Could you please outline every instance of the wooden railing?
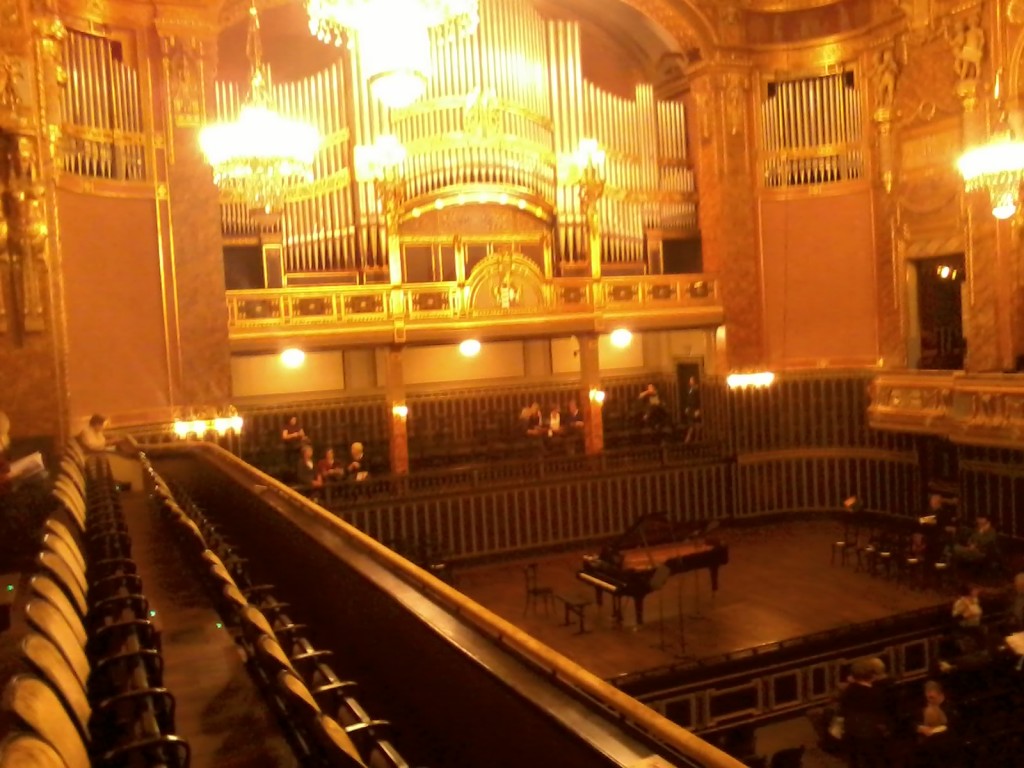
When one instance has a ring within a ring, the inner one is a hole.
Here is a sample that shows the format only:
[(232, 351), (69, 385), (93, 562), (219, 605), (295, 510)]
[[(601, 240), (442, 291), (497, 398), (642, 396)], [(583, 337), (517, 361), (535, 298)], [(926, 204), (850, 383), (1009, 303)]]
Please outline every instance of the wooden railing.
[(977, 375), (958, 372), (938, 372), (908, 371), (878, 375), (873, 381), (868, 411), (870, 424), (875, 429), (939, 435), (958, 443), (1024, 449), (1024, 375), (1014, 374)]
[(938, 646), (949, 630), (948, 610), (944, 606), (925, 609), (683, 663), (623, 675), (609, 681), (673, 721), (695, 732), (706, 734), (722, 728), (799, 713), (829, 703), (849, 674), (851, 662), (861, 657), (882, 657), (890, 677), (898, 683), (926, 678), (939, 659)]
[[(185, 455), (192, 458), (216, 477), (218, 483), (238, 484), (236, 499), (242, 506), (258, 503), (266, 514), (274, 515), (318, 541), (335, 540), (343, 542), (361, 557), (369, 558), (412, 586), (414, 590), (495, 643), (499, 647), (539, 671), (552, 686), (572, 690), (582, 700), (594, 703), (598, 718), (608, 718), (611, 727), (635, 729), (676, 754), (674, 764), (712, 768), (740, 768), (740, 763), (597, 677), (357, 530), (341, 521), (292, 490), (249, 466), (236, 457), (210, 444), (160, 446), (153, 457), (157, 459)], [(258, 497), (242, 489), (258, 486), (262, 491)]]
[(598, 283), (571, 278), (553, 278), (542, 285), (540, 304), (530, 303), (502, 308), (477, 309), (470, 304), (467, 290), (457, 283), (436, 283), (393, 287), (385, 285), (332, 286), (257, 290), (227, 291), (229, 331), (234, 338), (258, 336), (283, 328), (296, 332), (329, 329), (343, 333), (362, 333), (374, 328), (389, 327), (400, 321), (408, 328), (442, 321), (469, 320), (479, 316), (498, 324), (542, 316), (587, 319), (600, 312), (612, 312), (620, 315), (632, 312), (672, 312), (674, 328), (681, 318), (691, 317), (694, 325), (710, 325), (722, 320), (717, 281), (710, 275), (660, 275), (606, 278)]

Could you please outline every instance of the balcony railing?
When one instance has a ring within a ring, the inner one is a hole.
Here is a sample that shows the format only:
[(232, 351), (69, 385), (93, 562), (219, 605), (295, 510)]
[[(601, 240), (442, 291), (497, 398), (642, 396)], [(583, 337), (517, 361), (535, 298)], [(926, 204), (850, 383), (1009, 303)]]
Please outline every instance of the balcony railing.
[(1006, 374), (971, 375), (958, 372), (909, 372), (884, 374), (875, 378), (872, 387), (869, 421), (873, 428), (941, 435), (960, 443), (1012, 447), (1024, 447), (1024, 375)]
[(598, 312), (627, 316), (630, 312), (669, 312), (675, 321), (692, 314), (693, 326), (721, 322), (721, 306), (715, 278), (705, 275), (671, 275), (604, 278), (601, 282), (577, 278), (555, 278), (544, 283), (537, 299), (529, 301), (496, 301), (485, 306), (474, 306), (469, 288), (450, 282), (395, 286), (383, 285), (336, 286), (235, 291), (227, 292), (229, 327), (232, 337), (251, 337), (286, 328), (294, 332), (335, 329), (358, 332), (402, 322), (404, 326), (442, 322), (486, 319), (490, 324), (532, 318), (588, 319)]

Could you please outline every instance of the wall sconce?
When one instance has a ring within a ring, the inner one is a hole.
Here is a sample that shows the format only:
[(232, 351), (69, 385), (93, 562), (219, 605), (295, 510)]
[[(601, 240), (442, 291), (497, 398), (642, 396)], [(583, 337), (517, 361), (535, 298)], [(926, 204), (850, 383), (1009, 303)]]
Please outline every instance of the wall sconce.
[(606, 152), (600, 146), (597, 140), (592, 138), (582, 138), (576, 151), (564, 157), (562, 163), (566, 186), (577, 186), (583, 215), (587, 218), (592, 229), (596, 231), (597, 202), (603, 194), (605, 186), (604, 169), (606, 158)]
[(769, 386), (774, 382), (775, 376), (774, 372), (759, 372), (742, 374), (738, 373), (728, 375), (726, 381), (727, 385), (730, 389), (749, 388), (765, 388)]
[(296, 369), (300, 367), (304, 364), (306, 356), (303, 350), (296, 348), (288, 348), (283, 351), (280, 356), (281, 363), (286, 367), (292, 369)]
[(613, 331), (610, 335), (610, 342), (614, 347), (622, 349), (629, 347), (633, 338), (633, 334), (627, 329), (621, 328)]
[[(173, 431), (178, 438), (184, 440), (193, 435), (198, 439), (202, 439), (209, 433), (215, 433), (222, 438), (232, 431), (237, 435), (241, 434), (245, 422), (242, 417), (235, 413), (231, 415), (210, 419), (178, 420), (173, 424)], [(234, 411), (233, 407), (229, 410), (229, 414)]]
[(474, 357), (480, 353), (482, 347), (480, 341), (473, 339), (468, 339), (460, 343), (459, 350), (462, 355), (466, 357)]
[(407, 419), (409, 413), (409, 409), (407, 405), (403, 403), (404, 404), (396, 404), (392, 406), (392, 413), (394, 417), (403, 421)]
[(605, 399), (606, 395), (605, 391), (594, 388), (589, 391), (588, 395), (591, 402), (597, 405), (602, 405)]

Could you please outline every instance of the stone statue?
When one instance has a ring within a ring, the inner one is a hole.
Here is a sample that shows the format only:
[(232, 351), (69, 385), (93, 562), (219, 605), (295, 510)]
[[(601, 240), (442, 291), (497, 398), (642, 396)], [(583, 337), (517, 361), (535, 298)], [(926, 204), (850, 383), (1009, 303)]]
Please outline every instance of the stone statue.
[(979, 79), (985, 44), (985, 33), (982, 27), (979, 12), (973, 12), (964, 23), (954, 22), (952, 31), (947, 26), (946, 37), (954, 51), (954, 69), (962, 82), (973, 82)]
[(891, 109), (894, 99), (896, 82), (899, 72), (899, 67), (892, 48), (885, 48), (877, 54), (874, 67), (870, 75), (874, 85), (876, 109)]

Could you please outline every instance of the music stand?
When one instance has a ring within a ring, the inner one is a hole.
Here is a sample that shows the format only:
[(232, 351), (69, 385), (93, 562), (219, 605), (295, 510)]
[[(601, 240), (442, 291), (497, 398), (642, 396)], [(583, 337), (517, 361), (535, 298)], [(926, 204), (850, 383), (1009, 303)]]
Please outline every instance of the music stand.
[(659, 596), (659, 642), (655, 647), (662, 651), (667, 651), (667, 645), (665, 639), (664, 604), (664, 588), (671, 576), (671, 571), (666, 565), (662, 564), (656, 568), (651, 578), (650, 585), (652, 591), (657, 591)]

